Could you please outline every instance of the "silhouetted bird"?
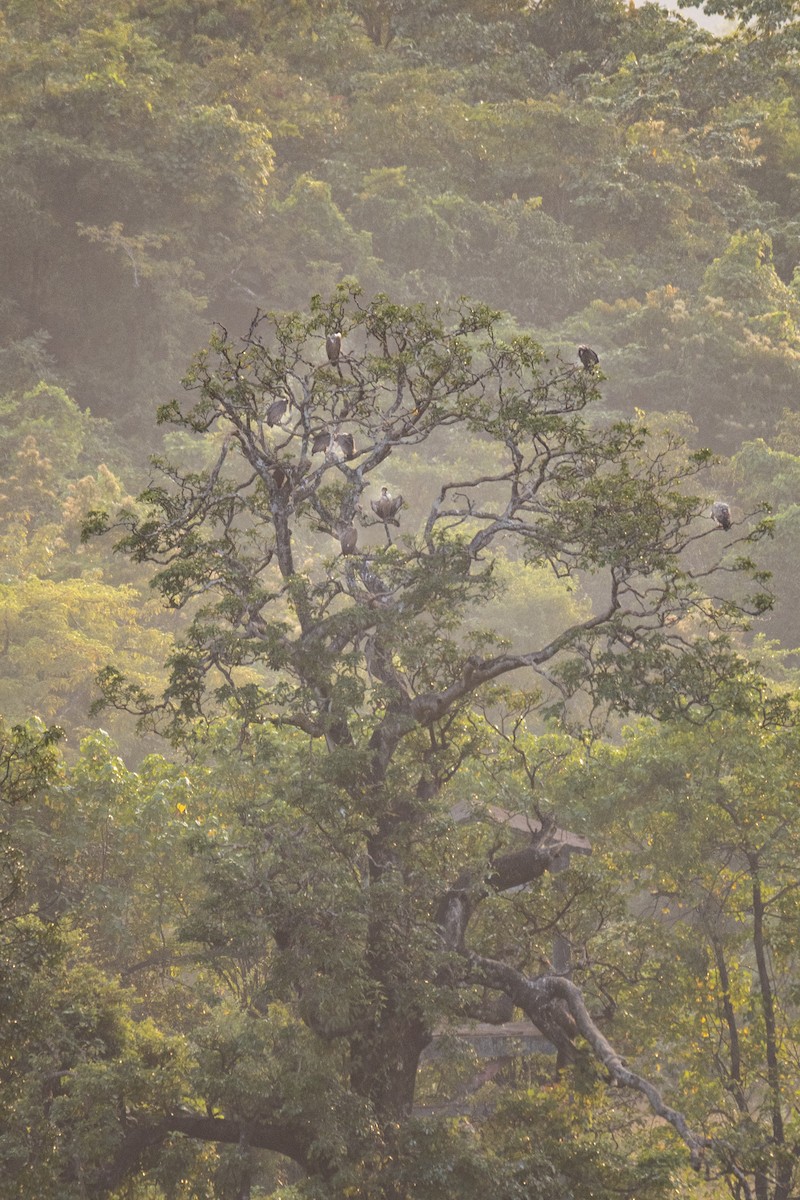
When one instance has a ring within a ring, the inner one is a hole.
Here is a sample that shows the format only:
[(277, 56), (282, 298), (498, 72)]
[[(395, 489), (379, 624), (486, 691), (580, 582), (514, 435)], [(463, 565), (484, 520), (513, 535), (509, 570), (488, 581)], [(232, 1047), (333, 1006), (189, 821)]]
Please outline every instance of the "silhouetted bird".
[(720, 528), (727, 531), (731, 528), (731, 512), (728, 504), (719, 500), (712, 503), (711, 513), (712, 517)]
[(393, 498), (389, 492), (388, 487), (384, 486), (381, 489), (380, 499), (371, 501), (371, 506), (374, 513), (378, 516), (380, 520), (385, 522), (396, 518), (396, 516), (403, 504), (403, 498), (401, 494)]
[(326, 336), (326, 352), (329, 360), (333, 365), (338, 363), (341, 351), (342, 336), (341, 332), (337, 332)]
[(584, 368), (588, 370), (599, 364), (599, 358), (596, 352), (587, 345), (580, 345), (577, 350), (579, 358)]
[(341, 550), (343, 555), (350, 555), (355, 552), (357, 545), (357, 530), (352, 524), (343, 529), (340, 534), (340, 540)]
[(279, 423), (285, 414), (287, 407), (287, 402), (283, 400), (277, 400), (268, 406), (266, 414), (266, 424), (271, 427)]

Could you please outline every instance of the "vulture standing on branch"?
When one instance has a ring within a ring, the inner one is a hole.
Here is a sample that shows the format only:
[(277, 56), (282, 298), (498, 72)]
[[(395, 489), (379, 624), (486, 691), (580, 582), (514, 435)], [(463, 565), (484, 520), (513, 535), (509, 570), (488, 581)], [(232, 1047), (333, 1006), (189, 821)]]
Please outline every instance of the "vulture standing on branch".
[(330, 434), (324, 431), (315, 435), (312, 444), (312, 454), (320, 453), (324, 451), (327, 458), (336, 461), (345, 461), (351, 459), (355, 454), (354, 438), (351, 433), (337, 434)]
[(713, 503), (711, 511), (712, 517), (720, 528), (727, 531), (731, 528), (731, 512), (728, 504), (718, 500)]
[(354, 439), (352, 434), (348, 433), (336, 434), (331, 440), (330, 445), (325, 454), (330, 458), (339, 461), (345, 461), (354, 457), (355, 453)]
[(393, 498), (390, 493), (388, 487), (382, 485), (380, 499), (371, 501), (371, 508), (384, 526), (387, 543), (391, 545), (392, 540), (389, 528), (389, 522), (399, 527), (399, 522), (396, 516), (403, 504), (403, 498), (401, 494)]
[(286, 412), (287, 406), (287, 402), (283, 400), (276, 400), (267, 408), (266, 417), (266, 422), (269, 427), (279, 424)]
[(338, 364), (341, 351), (342, 336), (341, 332), (326, 335), (326, 351), (329, 361), (334, 365)]
[(393, 498), (390, 493), (387, 486), (382, 486), (380, 499), (371, 501), (371, 506), (373, 511), (381, 521), (386, 522), (390, 520), (396, 521), (396, 516), (403, 504), (403, 498), (401, 494)]
[(354, 525), (345, 526), (340, 534), (340, 539), (341, 551), (343, 555), (350, 555), (355, 552), (357, 545), (357, 531)]
[(588, 370), (599, 364), (599, 357), (596, 352), (587, 345), (579, 345), (577, 352), (580, 360), (584, 368)]

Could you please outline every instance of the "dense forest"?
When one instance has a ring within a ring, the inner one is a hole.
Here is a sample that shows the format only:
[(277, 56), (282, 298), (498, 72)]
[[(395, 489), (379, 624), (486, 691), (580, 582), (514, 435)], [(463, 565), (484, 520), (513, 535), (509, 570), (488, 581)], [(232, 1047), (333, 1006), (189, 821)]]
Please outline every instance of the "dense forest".
[(0, 1025), (0, 1200), (745, 1200), (792, 1200), (800, 1191), (800, 617), (795, 600), (800, 534), (800, 7), (796, 0), (706, 0), (705, 14), (728, 18), (722, 35), (655, 5), (606, 0), (7, 0), (0, 13)]

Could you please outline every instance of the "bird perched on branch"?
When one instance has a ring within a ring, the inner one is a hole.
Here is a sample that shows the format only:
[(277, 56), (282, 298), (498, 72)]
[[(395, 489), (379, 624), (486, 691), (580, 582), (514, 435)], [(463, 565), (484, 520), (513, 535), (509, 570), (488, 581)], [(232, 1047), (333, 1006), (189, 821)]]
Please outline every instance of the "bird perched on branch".
[(385, 523), (390, 520), (397, 524), (396, 516), (403, 504), (403, 498), (401, 494), (396, 497), (392, 497), (387, 486), (382, 486), (380, 499), (371, 501), (371, 506), (373, 511), (379, 519)]
[(397, 515), (403, 504), (403, 498), (401, 494), (393, 498), (390, 493), (388, 487), (382, 486), (379, 500), (371, 500), (371, 508), (378, 518), (383, 522), (387, 543), (391, 545), (392, 540), (389, 528), (389, 523), (399, 527)]
[(278, 465), (272, 471), (272, 478), (277, 489), (284, 494), (291, 492), (291, 480), (290, 476), (282, 466)]
[(326, 351), (329, 361), (334, 365), (338, 364), (341, 351), (342, 337), (342, 333), (338, 331), (334, 333), (326, 335)]
[(712, 517), (720, 528), (726, 531), (730, 529), (732, 524), (730, 508), (728, 504), (719, 500), (712, 503), (711, 513)]
[(357, 545), (357, 529), (352, 524), (341, 529), (340, 540), (341, 551), (343, 555), (350, 555), (355, 552)]
[(326, 452), (327, 456), (338, 461), (345, 461), (354, 457), (355, 453), (354, 439), (352, 434), (348, 433), (336, 434), (331, 440), (330, 448)]
[(355, 454), (354, 438), (351, 433), (333, 434), (324, 431), (315, 435), (312, 444), (312, 454), (320, 453), (324, 451), (327, 458), (334, 461), (345, 461), (351, 459)]
[(279, 423), (285, 415), (288, 403), (284, 400), (276, 400), (268, 406), (266, 413), (266, 424), (271, 427)]
[(599, 357), (595, 351), (587, 345), (580, 345), (577, 350), (578, 356), (584, 368), (588, 370), (599, 364)]

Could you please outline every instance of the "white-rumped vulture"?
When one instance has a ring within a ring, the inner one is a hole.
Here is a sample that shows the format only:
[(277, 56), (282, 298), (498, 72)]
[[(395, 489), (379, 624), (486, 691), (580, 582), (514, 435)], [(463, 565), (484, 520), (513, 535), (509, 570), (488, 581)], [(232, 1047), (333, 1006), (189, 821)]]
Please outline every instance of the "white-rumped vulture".
[(717, 500), (712, 505), (711, 514), (718, 527), (726, 531), (730, 529), (732, 524), (730, 508), (728, 504), (723, 501)]
[(392, 497), (387, 486), (382, 486), (380, 499), (371, 501), (372, 510), (381, 521), (386, 522), (390, 520), (395, 520), (396, 516), (403, 504), (403, 499), (402, 495)]

